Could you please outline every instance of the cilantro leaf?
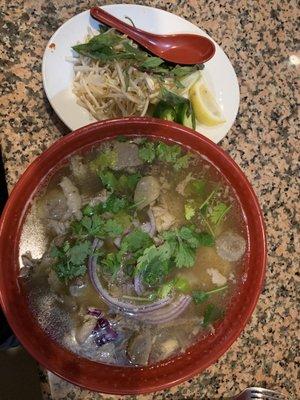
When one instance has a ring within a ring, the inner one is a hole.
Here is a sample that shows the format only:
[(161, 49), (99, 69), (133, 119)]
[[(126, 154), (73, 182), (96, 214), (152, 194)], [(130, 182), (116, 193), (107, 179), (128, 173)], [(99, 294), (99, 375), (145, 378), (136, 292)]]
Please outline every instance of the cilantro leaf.
[(227, 206), (226, 204), (221, 202), (215, 205), (210, 213), (210, 218), (213, 224), (217, 225), (221, 222), (224, 217), (229, 211), (231, 209), (231, 205)]
[(137, 251), (141, 249), (144, 249), (152, 245), (152, 240), (148, 234), (139, 229), (134, 230), (124, 237), (121, 243), (121, 250), (125, 252), (131, 252), (135, 253)]
[(114, 277), (119, 270), (121, 265), (121, 257), (119, 253), (108, 253), (105, 257), (101, 259), (101, 264), (104, 267), (105, 271)]
[(117, 197), (115, 194), (111, 194), (108, 198), (101, 206), (101, 212), (108, 212), (117, 213), (127, 208), (129, 204), (128, 203), (128, 199), (127, 201), (126, 197)]
[(99, 154), (94, 160), (90, 162), (90, 168), (93, 172), (100, 173), (100, 172), (105, 170), (105, 169), (113, 167), (116, 163), (117, 159), (117, 153), (113, 150), (111, 150), (107, 149)]
[(188, 153), (178, 158), (174, 165), (174, 169), (177, 171), (187, 168), (189, 164), (191, 156)]
[(199, 242), (199, 246), (203, 246), (210, 247), (214, 245), (215, 244), (215, 240), (213, 235), (207, 232), (202, 232), (198, 234)]
[(76, 277), (84, 275), (86, 272), (86, 265), (87, 259), (91, 251), (91, 245), (89, 241), (79, 242), (72, 246), (67, 240), (61, 247), (53, 246), (50, 251), (51, 256), (55, 258), (56, 260), (52, 267), (60, 280), (65, 282)]
[(221, 318), (224, 313), (221, 309), (213, 304), (208, 304), (205, 310), (204, 315), (203, 325), (206, 326), (210, 325), (218, 319)]
[(155, 152), (155, 147), (154, 143), (150, 142), (146, 142), (143, 146), (139, 148), (139, 157), (144, 161), (148, 163), (150, 163), (154, 161), (156, 155)]
[(177, 252), (175, 258), (176, 265), (178, 268), (187, 267), (191, 267), (194, 265), (195, 261), (195, 249), (192, 248), (187, 244), (182, 241), (180, 241), (178, 245)]
[(205, 181), (198, 179), (197, 180), (193, 180), (191, 183), (193, 191), (198, 194), (200, 195), (204, 195), (205, 188), (206, 184)]
[(103, 236), (103, 232), (104, 222), (98, 215), (94, 214), (91, 216), (83, 216), (83, 218), (79, 221), (73, 221), (71, 225), (71, 230), (74, 236), (77, 236), (81, 237), (90, 236), (102, 237)]
[(118, 181), (118, 190), (127, 192), (127, 191), (131, 192), (134, 191), (136, 186), (138, 182), (141, 178), (141, 176), (139, 173), (135, 173), (133, 174), (125, 175), (121, 175)]
[(107, 235), (112, 238), (114, 238), (121, 235), (123, 232), (123, 228), (117, 221), (113, 219), (108, 219), (110, 220), (107, 220), (104, 226), (104, 230)]
[(144, 282), (150, 286), (155, 286), (160, 283), (167, 274), (168, 274), (169, 270), (170, 249), (166, 246), (155, 247), (155, 245), (153, 245), (144, 250), (143, 254), (138, 258), (136, 267), (135, 274), (141, 273)]
[(191, 226), (182, 226), (181, 228), (176, 230), (165, 232), (160, 236), (165, 240), (164, 244), (168, 246), (170, 250), (172, 259), (174, 260), (176, 267), (180, 268), (185, 267), (191, 267), (194, 265), (196, 256), (196, 250), (200, 245), (205, 246), (210, 246), (214, 243), (214, 239), (209, 233), (203, 232), (199, 233)]
[(178, 234), (180, 238), (181, 239), (187, 242), (190, 247), (194, 249), (196, 249), (199, 245), (199, 234), (192, 229), (191, 227), (184, 226), (179, 230)]
[(84, 241), (84, 242), (76, 244), (70, 248), (69, 253), (70, 261), (72, 264), (79, 265), (83, 264), (86, 258), (87, 258), (91, 251), (91, 246), (89, 241)]
[(117, 179), (111, 171), (102, 171), (104, 172), (99, 172), (99, 176), (102, 182), (102, 183), (108, 190), (113, 191), (117, 188), (118, 184), (118, 180)]
[(185, 217), (188, 221), (189, 220), (195, 215), (195, 209), (191, 204), (187, 203), (186, 205), (185, 203)]
[(157, 145), (156, 150), (156, 152), (158, 160), (164, 162), (175, 164), (178, 158), (181, 154), (181, 149), (179, 145), (168, 145), (162, 142), (161, 142)]

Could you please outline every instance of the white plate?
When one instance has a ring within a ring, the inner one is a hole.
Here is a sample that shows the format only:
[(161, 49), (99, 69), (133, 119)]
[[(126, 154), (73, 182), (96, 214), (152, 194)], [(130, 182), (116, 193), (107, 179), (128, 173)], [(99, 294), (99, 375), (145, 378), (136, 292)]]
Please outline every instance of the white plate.
[[(88, 32), (88, 27), (98, 29), (99, 23), (90, 17), (89, 10), (75, 16), (62, 25), (51, 38), (44, 53), (42, 66), (43, 84), (48, 100), (59, 117), (72, 131), (95, 121), (93, 117), (82, 107), (77, 104), (76, 97), (72, 92), (73, 70), (73, 64), (66, 59), (73, 56), (72, 46), (84, 40)], [(224, 137), (233, 124), (237, 114), (239, 105), (239, 88), (237, 78), (232, 65), (222, 49), (215, 42), (216, 52), (213, 58), (205, 64), (204, 77), (212, 89), (223, 111), (226, 121), (225, 123), (216, 127), (208, 127), (198, 124), (196, 129), (216, 143)], [(127, 23), (126, 16), (131, 18), (137, 27), (148, 31), (160, 34), (181, 33), (194, 33), (209, 37), (204, 31), (182, 18), (162, 10), (146, 6), (125, 4), (103, 6), (105, 10)]]

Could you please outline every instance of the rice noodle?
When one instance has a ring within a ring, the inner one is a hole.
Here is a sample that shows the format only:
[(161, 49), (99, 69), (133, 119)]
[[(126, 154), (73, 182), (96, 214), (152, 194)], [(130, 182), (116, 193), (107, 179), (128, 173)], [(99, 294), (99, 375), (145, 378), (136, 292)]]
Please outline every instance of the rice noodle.
[[(95, 60), (85, 56), (80, 55), (72, 60), (74, 64), (74, 72), (73, 91), (77, 98), (77, 103), (86, 109), (98, 120), (136, 115), (143, 116), (147, 113), (149, 104), (154, 104), (158, 101), (162, 84), (158, 76), (141, 71), (134, 67), (130, 61), (126, 60), (114, 61), (103, 64), (98, 60)], [(173, 80), (165, 79), (164, 85), (171, 89), (174, 84)], [(88, 41), (93, 35), (92, 31), (87, 38)]]

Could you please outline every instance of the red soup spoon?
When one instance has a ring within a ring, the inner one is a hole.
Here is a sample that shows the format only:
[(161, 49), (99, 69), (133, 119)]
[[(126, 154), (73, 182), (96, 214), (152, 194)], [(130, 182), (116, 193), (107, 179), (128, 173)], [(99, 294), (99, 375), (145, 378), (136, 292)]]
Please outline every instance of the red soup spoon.
[(125, 34), (155, 55), (167, 61), (178, 64), (186, 64), (186, 65), (203, 63), (212, 58), (215, 53), (215, 45), (211, 40), (201, 35), (189, 34), (158, 35), (141, 30), (123, 22), (102, 9), (94, 6), (90, 11), (91, 16), (100, 22), (112, 27)]

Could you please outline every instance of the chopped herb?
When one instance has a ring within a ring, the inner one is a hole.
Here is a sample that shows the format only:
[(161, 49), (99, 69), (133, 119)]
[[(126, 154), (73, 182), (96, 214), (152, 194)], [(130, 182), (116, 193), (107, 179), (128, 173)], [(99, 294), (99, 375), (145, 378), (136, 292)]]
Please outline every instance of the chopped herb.
[(124, 192), (131, 191), (131, 192), (134, 191), (136, 186), (138, 182), (141, 178), (141, 176), (139, 173), (135, 173), (133, 174), (125, 175), (121, 175), (118, 181), (117, 189)]
[(52, 267), (60, 280), (66, 282), (70, 280), (79, 276), (83, 276), (86, 272), (86, 264), (87, 258), (90, 254), (91, 250), (91, 245), (89, 241), (83, 241), (71, 246), (69, 242), (65, 242), (62, 247), (52, 246), (50, 253), (52, 257), (56, 258), (56, 262)]
[(225, 286), (219, 287), (212, 290), (206, 292), (204, 291), (198, 290), (193, 292), (192, 295), (193, 299), (196, 304), (200, 304), (206, 301), (212, 294), (220, 292), (225, 290), (229, 288), (228, 287), (226, 284)]
[(205, 310), (204, 315), (203, 325), (206, 326), (210, 325), (218, 319), (221, 318), (224, 313), (221, 309), (213, 304), (208, 304)]
[(184, 154), (186, 155), (179, 157), (174, 165), (174, 169), (177, 171), (187, 168), (189, 166), (190, 158), (191, 158), (190, 154)]
[(211, 247), (212, 246), (215, 244), (214, 236), (211, 234), (207, 232), (202, 232), (198, 234), (199, 238), (199, 246)]
[(73, 233), (74, 236), (83, 237), (93, 236), (94, 237), (101, 237), (103, 236), (103, 232), (104, 222), (98, 215), (95, 214), (90, 216), (85, 216), (79, 221), (73, 221), (71, 225), (71, 229)]
[(157, 293), (159, 298), (164, 298), (168, 296), (173, 289), (174, 287), (174, 282), (172, 281), (170, 281), (162, 285), (159, 289)]
[(96, 209), (92, 206), (88, 204), (88, 206), (87, 204), (84, 208), (83, 206), (82, 213), (85, 216), (92, 216), (94, 214), (95, 210)]
[(187, 203), (186, 205), (185, 203), (185, 216), (186, 220), (191, 220), (192, 218), (195, 214), (195, 209), (191, 204)]
[(160, 161), (164, 162), (174, 164), (178, 161), (177, 160), (181, 155), (181, 149), (179, 145), (168, 145), (162, 142), (161, 142), (157, 145), (156, 150), (157, 157)]
[(116, 221), (112, 219), (111, 219), (107, 221), (104, 226), (104, 230), (107, 234), (108, 236), (113, 238), (119, 236), (123, 233), (123, 229), (121, 225)]
[(217, 189), (214, 189), (205, 200), (200, 206), (199, 209), (201, 212), (201, 209), (205, 206), (209, 204), (209, 203), (217, 193)]
[(210, 218), (213, 224), (217, 225), (221, 222), (224, 217), (229, 211), (231, 209), (231, 205), (228, 206), (224, 203), (219, 203), (215, 205), (210, 213)]
[(204, 195), (205, 188), (206, 184), (205, 181), (198, 179), (197, 180), (193, 180), (191, 183), (192, 188), (194, 192), (200, 195)]
[(113, 191), (117, 189), (118, 185), (118, 181), (117, 179), (111, 171), (105, 171), (99, 173), (99, 176), (102, 182), (102, 183), (108, 190)]
[(143, 254), (138, 258), (135, 271), (135, 274), (141, 273), (144, 282), (150, 286), (155, 286), (160, 283), (164, 277), (168, 274), (169, 270), (170, 248), (166, 246), (155, 247), (155, 245), (153, 245), (144, 250)]
[(112, 168), (116, 163), (117, 159), (117, 155), (115, 151), (107, 149), (107, 150), (101, 152), (94, 160), (90, 162), (90, 169), (94, 172), (99, 173), (104, 170), (108, 168)]
[(154, 161), (156, 155), (155, 152), (155, 148), (154, 143), (150, 142), (146, 142), (146, 143), (142, 145), (139, 149), (139, 157), (144, 161), (148, 163), (150, 163)]
[(157, 57), (148, 57), (141, 65), (142, 68), (146, 69), (150, 69), (155, 68), (159, 66), (165, 62), (161, 59)]
[(152, 245), (152, 240), (150, 236), (145, 232), (139, 229), (134, 230), (124, 237), (121, 243), (121, 250), (124, 252), (130, 252), (134, 253), (138, 251), (139, 250), (144, 249)]
[(129, 206), (129, 203), (126, 197), (117, 197), (113, 192), (103, 204), (101, 204), (101, 212), (108, 212), (117, 213), (125, 209)]
[(85, 216), (79, 221), (75, 221), (71, 224), (71, 228), (74, 236), (76, 236), (79, 238), (92, 237), (105, 238), (108, 236), (113, 238), (122, 234), (123, 232), (123, 226), (115, 219), (110, 219), (106, 220), (102, 219), (99, 215), (95, 214), (91, 216)]
[(101, 259), (101, 267), (102, 265), (106, 272), (113, 276), (113, 279), (119, 270), (121, 266), (121, 258), (119, 254), (117, 253), (108, 253), (105, 257)]

